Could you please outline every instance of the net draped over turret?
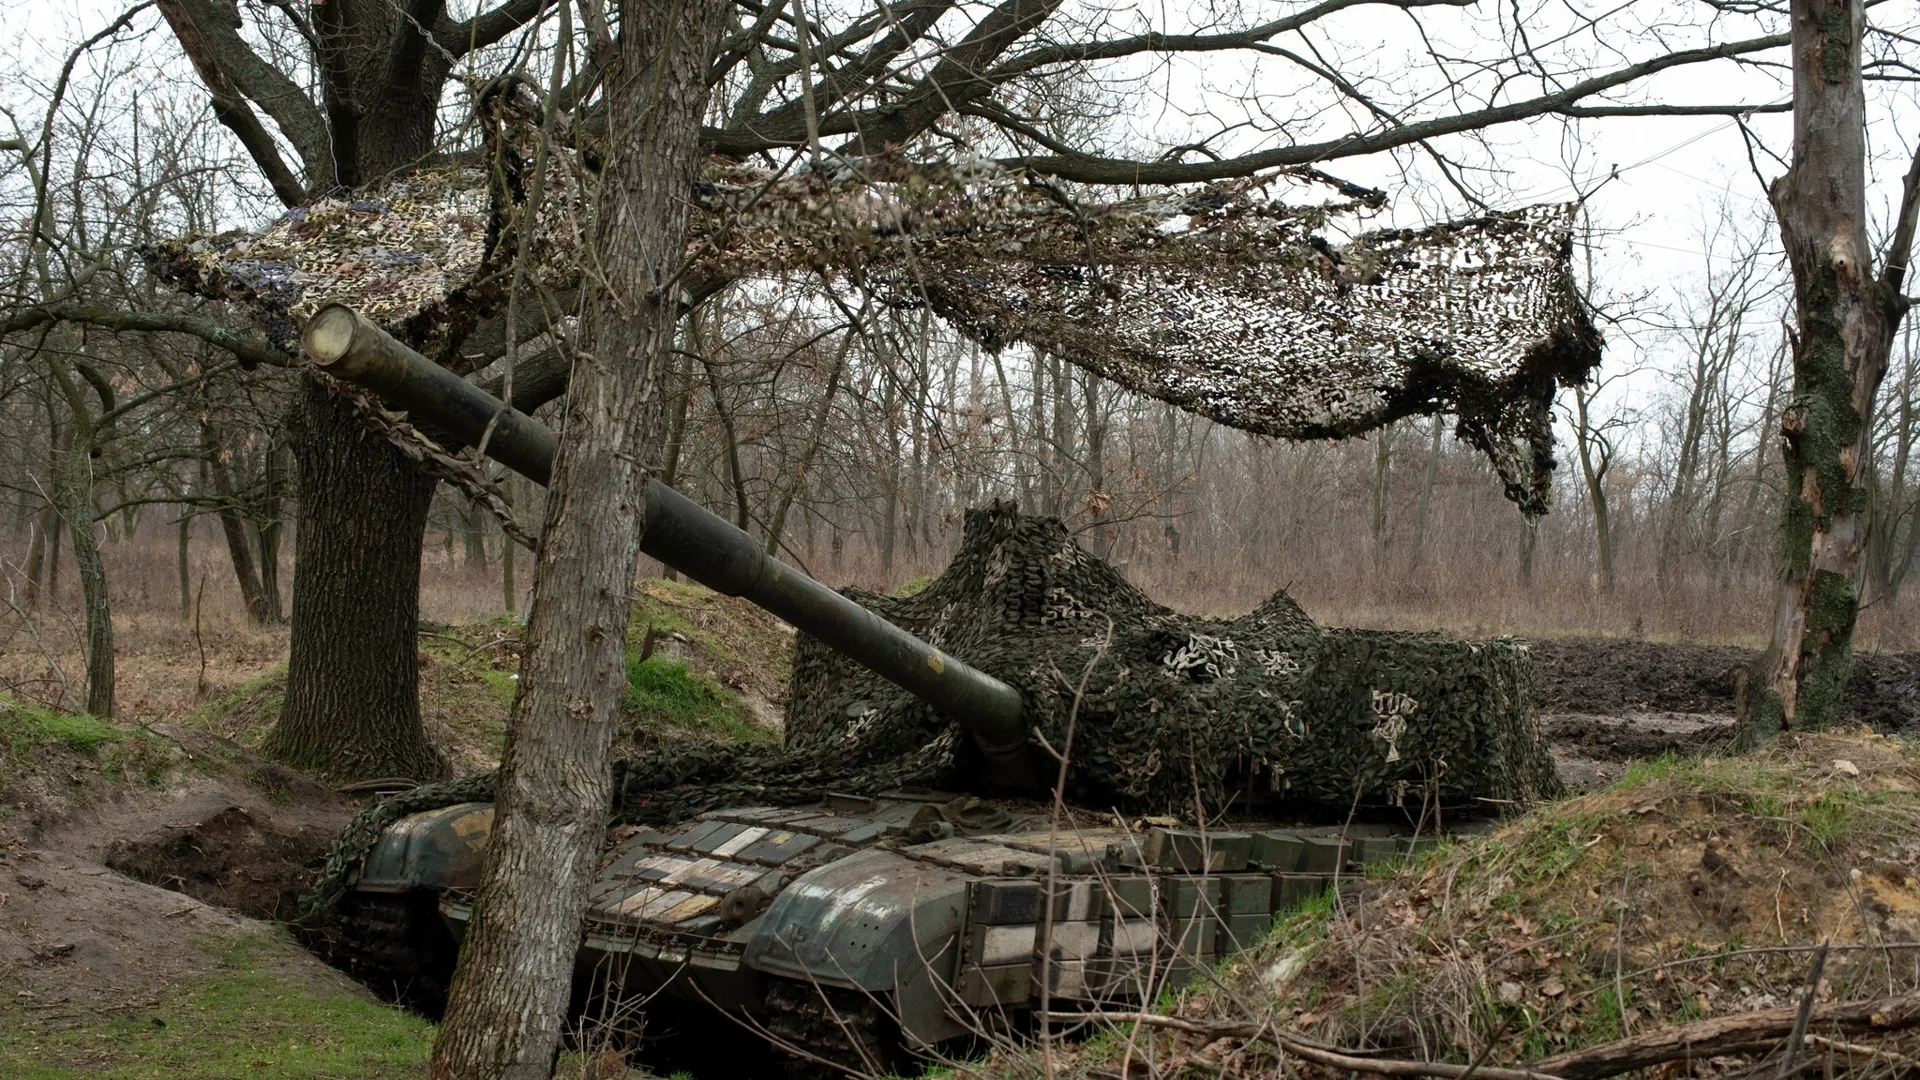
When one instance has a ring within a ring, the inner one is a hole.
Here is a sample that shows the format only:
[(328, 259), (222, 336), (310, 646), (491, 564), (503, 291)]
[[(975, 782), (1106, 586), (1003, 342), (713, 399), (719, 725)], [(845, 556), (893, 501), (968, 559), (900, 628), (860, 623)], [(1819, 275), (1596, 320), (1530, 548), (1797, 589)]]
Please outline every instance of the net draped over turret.
[[(967, 514), (963, 546), (947, 570), (913, 597), (848, 593), (873, 611), (1023, 691), (1030, 720), (1051, 747), (1063, 748), (1072, 722), (1070, 793), (1081, 804), (1191, 817), (1197, 800), (1215, 813), (1241, 792), (1346, 808), (1355, 802), (1418, 807), (1424, 798), (1456, 804), (1484, 799), (1527, 802), (1556, 792), (1553, 767), (1530, 714), (1532, 667), (1525, 643), (1511, 639), (1468, 642), (1439, 635), (1326, 628), (1316, 623), (1283, 590), (1240, 619), (1183, 616), (1149, 599), (1108, 564), (1081, 548), (1058, 519), (1021, 516), (1007, 503)], [(787, 747), (828, 760), (871, 760), (891, 747), (905, 760), (922, 759), (929, 782), (964, 785), (970, 748), (929, 706), (802, 635), (797, 646), (787, 717)]]

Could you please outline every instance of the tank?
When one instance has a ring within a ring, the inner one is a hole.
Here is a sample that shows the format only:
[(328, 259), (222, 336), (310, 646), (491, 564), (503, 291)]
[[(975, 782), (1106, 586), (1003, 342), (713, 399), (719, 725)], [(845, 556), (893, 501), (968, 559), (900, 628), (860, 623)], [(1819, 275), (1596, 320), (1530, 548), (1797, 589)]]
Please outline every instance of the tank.
[[(1000, 505), (969, 512), (962, 547), (949, 569), (913, 598), (841, 595), (767, 555), (753, 539), (657, 482), (648, 487), (643, 550), (705, 585), (759, 604), (800, 629), (782, 750), (617, 762), (613, 828), (583, 929), (577, 974), (584, 992), (727, 1013), (807, 1056), (867, 1066), (969, 1035), (1119, 1002), (1148, 1002), (1257, 940), (1279, 914), (1376, 865), (1415, 854), (1441, 832), (1478, 827), (1499, 809), (1555, 793), (1552, 765), (1530, 712), (1531, 665), (1524, 642), (1321, 628), (1282, 591), (1238, 620), (1190, 618), (1158, 605), (1077, 544), (1061, 524)], [(363, 812), (336, 843), (320, 888), (343, 963), (428, 1005), (443, 991), (470, 909), (492, 821), (490, 777), (477, 777), (406, 793)], [(314, 315), (304, 341), (319, 369), (369, 389), (445, 438), (467, 443), (544, 484), (556, 446), (549, 430), (396, 342), (353, 311), (335, 306)]]

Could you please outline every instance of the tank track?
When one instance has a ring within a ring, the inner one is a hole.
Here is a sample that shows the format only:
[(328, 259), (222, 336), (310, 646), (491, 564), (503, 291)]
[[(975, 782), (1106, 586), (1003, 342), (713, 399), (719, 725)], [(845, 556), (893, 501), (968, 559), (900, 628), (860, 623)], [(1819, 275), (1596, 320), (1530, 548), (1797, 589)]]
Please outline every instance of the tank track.
[(447, 991), (457, 954), (457, 944), (440, 920), (432, 894), (417, 893), (401, 895), (351, 894), (336, 906), (326, 924), (308, 932), (311, 945), (324, 959), (388, 1001), (436, 1017), (444, 1011)]
[[(835, 1064), (858, 1075), (887, 1075), (906, 1059), (897, 1025), (874, 997), (864, 992), (814, 985), (777, 977), (768, 981), (766, 1029), (783, 1043), (788, 1074), (794, 1080), (843, 1080), (849, 1074)], [(814, 1060), (793, 1052), (794, 1047), (820, 1060)]]

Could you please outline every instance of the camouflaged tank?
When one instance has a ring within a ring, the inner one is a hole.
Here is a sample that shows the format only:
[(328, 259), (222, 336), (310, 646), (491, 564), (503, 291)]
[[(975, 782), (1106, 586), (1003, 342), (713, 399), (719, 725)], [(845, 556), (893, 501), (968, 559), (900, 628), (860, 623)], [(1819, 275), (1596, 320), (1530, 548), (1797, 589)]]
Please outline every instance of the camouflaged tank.
[[(656, 1002), (684, 999), (757, 1025), (779, 1041), (831, 1060), (865, 1060), (1092, 1003), (1146, 1001), (1258, 938), (1277, 912), (1318, 895), (1340, 876), (1408, 853), (1446, 824), (1555, 793), (1553, 768), (1530, 712), (1531, 664), (1524, 642), (1323, 628), (1281, 591), (1238, 620), (1194, 618), (1158, 605), (1077, 544), (1059, 520), (1024, 516), (1006, 504), (968, 512), (962, 547), (947, 570), (912, 598), (834, 592), (765, 554), (757, 542), (668, 488), (648, 485), (642, 549), (706, 585), (757, 603), (800, 629), (781, 748), (684, 744), (614, 764), (613, 828), (581, 932), (578, 975), (596, 993)], [(491, 774), (413, 789), (364, 809), (338, 838), (308, 905), (309, 925), (332, 939), (334, 958), (366, 979), (428, 1004), (442, 995), (472, 903), (493, 818)], [(544, 483), (554, 450), (553, 433), (409, 350), (345, 308), (324, 309), (308, 326), (307, 352), (322, 369), (374, 391), (454, 440), (481, 441), (506, 465)], [(1052, 792), (1062, 776), (1060, 828), (1054, 828)], [(1183, 829), (1197, 812), (1226, 827)]]
[[(604, 991), (639, 998), (661, 994), (733, 1012), (785, 1041), (834, 1060), (884, 1059), (897, 1048), (925, 1049), (975, 1032), (1019, 1024), (1040, 1007), (1043, 986), (1052, 1011), (1148, 1001), (1261, 938), (1277, 913), (1311, 900), (1345, 876), (1413, 853), (1433, 839), (1383, 824), (1308, 827), (1248, 824), (1211, 832), (1129, 823), (1051, 831), (1048, 809), (935, 793), (894, 792), (874, 797), (837, 795), (803, 806), (743, 806), (711, 810), (669, 828), (623, 829), (611, 845), (591, 894), (578, 963), (579, 976)], [(409, 932), (435, 936), (445, 964), (468, 919), (493, 812), (490, 803), (461, 803), (404, 818), (386, 831), (364, 861), (350, 904), (410, 906), (435, 918)]]

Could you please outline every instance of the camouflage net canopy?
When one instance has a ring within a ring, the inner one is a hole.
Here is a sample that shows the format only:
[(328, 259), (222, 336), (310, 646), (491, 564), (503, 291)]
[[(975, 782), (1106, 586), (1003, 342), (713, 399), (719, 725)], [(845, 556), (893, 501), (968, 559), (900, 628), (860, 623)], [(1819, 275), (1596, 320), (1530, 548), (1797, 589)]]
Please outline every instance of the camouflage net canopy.
[[(1407, 415), (1457, 415), (1460, 435), (1490, 457), (1511, 497), (1529, 515), (1546, 511), (1552, 452), (1551, 400), (1556, 386), (1584, 381), (1599, 358), (1599, 342), (1570, 272), (1572, 205), (1539, 206), (1418, 230), (1360, 231), (1380, 198), (1342, 186), (1331, 202), (1318, 174), (1286, 174), (1101, 203), (1076, 201), (1057, 187), (986, 167), (910, 167), (885, 182), (808, 173), (788, 176), (716, 162), (699, 188), (689, 243), (690, 280), (711, 283), (813, 271), (904, 306), (925, 304), (990, 349), (1024, 341), (1140, 392), (1241, 430), (1291, 439), (1355, 436)], [(327, 302), (348, 303), (443, 363), (464, 332), (502, 304), (523, 233), (525, 178), (451, 166), (408, 174), (373, 190), (323, 199), (254, 234), (173, 240), (154, 251), (154, 265), (190, 290), (257, 310), (275, 343), (292, 350), (303, 320)], [(590, 234), (591, 175), (568, 155), (555, 155), (532, 242), (525, 245), (528, 288), (549, 299), (578, 284), (582, 237)]]
[[(1022, 691), (1029, 721), (1051, 747), (1064, 747), (1072, 717), (1070, 797), (1082, 805), (1191, 819), (1269, 796), (1342, 816), (1356, 806), (1394, 806), (1418, 816), (1429, 807), (1531, 802), (1558, 792), (1553, 765), (1531, 713), (1532, 663), (1525, 643), (1511, 639), (1469, 642), (1438, 635), (1322, 628), (1282, 591), (1239, 620), (1186, 617), (1150, 600), (1109, 565), (1080, 548), (1058, 519), (1021, 516), (1007, 503), (967, 514), (963, 547), (947, 570), (916, 596), (899, 598), (849, 591), (860, 603)], [(723, 805), (805, 803), (835, 792), (871, 794), (913, 785), (968, 792), (984, 772), (968, 733), (920, 700), (802, 634), (797, 645), (782, 750), (694, 742), (614, 764), (616, 823), (668, 823)], [(364, 810), (337, 840), (313, 899), (316, 911), (331, 903), (384, 827), (402, 815), (493, 795), (492, 774), (420, 788)]]

